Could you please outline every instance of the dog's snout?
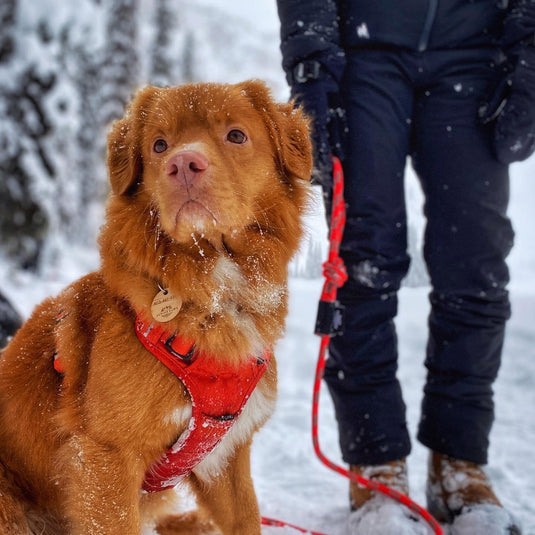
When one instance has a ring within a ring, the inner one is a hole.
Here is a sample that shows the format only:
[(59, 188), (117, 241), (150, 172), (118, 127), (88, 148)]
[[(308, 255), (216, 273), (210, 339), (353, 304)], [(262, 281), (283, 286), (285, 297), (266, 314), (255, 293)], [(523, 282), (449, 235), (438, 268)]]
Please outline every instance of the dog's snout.
[(172, 177), (176, 176), (183, 177), (187, 179), (192, 179), (201, 174), (209, 168), (209, 162), (208, 158), (199, 152), (191, 150), (185, 150), (176, 153), (168, 160), (166, 167), (166, 172), (168, 176)]

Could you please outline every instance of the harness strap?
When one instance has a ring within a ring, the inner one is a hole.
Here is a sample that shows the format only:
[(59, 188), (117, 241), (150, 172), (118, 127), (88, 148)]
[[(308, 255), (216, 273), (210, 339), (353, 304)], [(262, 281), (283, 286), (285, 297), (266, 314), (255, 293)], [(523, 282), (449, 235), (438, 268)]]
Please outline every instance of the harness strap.
[(185, 477), (218, 445), (242, 411), (246, 403), (268, 366), (271, 355), (267, 350), (261, 358), (251, 357), (234, 368), (204, 352), (197, 351), (194, 342), (167, 331), (160, 325), (144, 321), (143, 317), (137, 316), (134, 329), (142, 345), (178, 377), (188, 391), (191, 398), (192, 412), (188, 427), (173, 446), (148, 468), (142, 488), (148, 492), (160, 491), (174, 487)]

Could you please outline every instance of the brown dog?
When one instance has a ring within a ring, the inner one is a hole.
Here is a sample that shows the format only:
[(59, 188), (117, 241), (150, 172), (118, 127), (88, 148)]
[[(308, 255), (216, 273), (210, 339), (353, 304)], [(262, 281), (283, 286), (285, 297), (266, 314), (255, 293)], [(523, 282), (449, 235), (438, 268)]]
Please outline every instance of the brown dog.
[[(146, 525), (165, 535), (187, 533), (260, 534), (260, 518), (250, 474), (249, 453), (253, 433), (266, 421), (273, 409), (276, 390), (276, 371), (273, 357), (240, 416), (216, 448), (187, 477), (203, 515), (173, 515), (175, 491), (148, 493), (141, 490), (148, 470), (184, 432), (192, 419), (190, 396), (180, 380), (141, 344), (133, 327), (138, 316), (194, 342), (195, 351), (210, 365), (235, 369), (252, 356), (263, 356), (282, 334), (287, 307), (287, 266), (298, 245), (312, 162), (306, 119), (289, 104), (275, 104), (262, 82), (252, 81), (236, 85), (200, 84), (164, 89), (148, 87), (136, 95), (125, 117), (114, 125), (108, 144), (108, 164), (112, 190), (100, 239), (102, 268), (72, 284), (59, 295), (40, 304), (0, 357), (0, 534), (138, 535)], [(170, 306), (156, 302), (164, 294), (171, 296)]]

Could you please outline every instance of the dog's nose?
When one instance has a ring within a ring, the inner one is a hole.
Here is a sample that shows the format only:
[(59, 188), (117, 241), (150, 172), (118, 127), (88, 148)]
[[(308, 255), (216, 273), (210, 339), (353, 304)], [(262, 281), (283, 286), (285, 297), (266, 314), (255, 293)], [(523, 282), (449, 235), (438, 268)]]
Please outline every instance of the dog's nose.
[(166, 165), (166, 172), (168, 176), (173, 177), (184, 178), (189, 181), (196, 178), (209, 168), (209, 160), (202, 153), (191, 150), (185, 150), (176, 153), (169, 159)]

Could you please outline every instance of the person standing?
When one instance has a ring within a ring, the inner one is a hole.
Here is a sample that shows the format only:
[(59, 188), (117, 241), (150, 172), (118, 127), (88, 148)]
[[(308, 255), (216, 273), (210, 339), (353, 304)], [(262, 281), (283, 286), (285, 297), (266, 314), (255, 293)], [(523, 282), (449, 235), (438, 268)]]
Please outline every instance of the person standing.
[[(535, 148), (535, 0), (277, 0), (280, 22), (283, 65), (296, 104), (302, 105), (311, 118), (315, 161), (314, 179), (322, 185), (328, 210), (332, 189), (331, 153), (340, 156), (344, 167), (347, 221), (340, 251), (349, 277), (337, 295), (345, 310), (345, 332), (331, 340), (325, 378), (334, 403), (343, 457), (353, 471), (408, 493), (406, 459), (411, 449), (401, 388), (397, 378), (397, 336), (393, 321), (397, 311), (397, 293), (409, 267), (403, 176), (408, 155), (421, 184), (425, 199), (426, 225), (423, 254), (431, 280), (429, 330), (425, 364), (428, 369), (417, 439), (429, 448), (427, 507), (440, 521), (451, 523), (451, 535), (519, 535), (522, 529), (496, 496), (483, 467), (488, 461), (489, 436), (494, 417), (492, 386), (499, 370), (506, 322), (510, 315), (506, 258), (515, 239), (507, 211), (509, 195), (509, 163), (528, 158)], [(426, 533), (425, 527), (409, 511), (351, 482), (350, 532), (404, 535)]]

